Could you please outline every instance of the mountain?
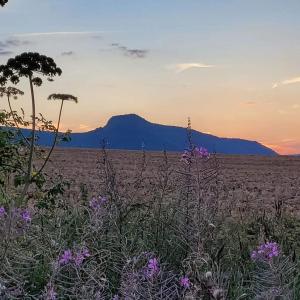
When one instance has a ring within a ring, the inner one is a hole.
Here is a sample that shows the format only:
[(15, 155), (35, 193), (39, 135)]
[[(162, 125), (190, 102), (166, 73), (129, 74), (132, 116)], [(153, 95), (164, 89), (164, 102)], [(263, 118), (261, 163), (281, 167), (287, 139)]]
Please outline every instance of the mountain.
[[(71, 142), (59, 144), (60, 146), (67, 147), (100, 148), (104, 139), (107, 143), (107, 149), (113, 149), (140, 150), (143, 145), (145, 150), (154, 150), (181, 151), (186, 148), (187, 142), (187, 132), (185, 128), (174, 126), (163, 125), (152, 123), (137, 115), (132, 114), (127, 115), (113, 116), (104, 127), (93, 130), (88, 132), (71, 134)], [(240, 154), (263, 155), (276, 155), (276, 152), (257, 142), (234, 138), (222, 138), (208, 134), (206, 134), (193, 130), (192, 133), (192, 139), (194, 144), (207, 148), (210, 152), (214, 152), (226, 154)], [(41, 132), (39, 135), (39, 144), (43, 146), (50, 146), (53, 139), (53, 134), (48, 132)], [(29, 134), (30, 130), (24, 128), (24, 134)]]

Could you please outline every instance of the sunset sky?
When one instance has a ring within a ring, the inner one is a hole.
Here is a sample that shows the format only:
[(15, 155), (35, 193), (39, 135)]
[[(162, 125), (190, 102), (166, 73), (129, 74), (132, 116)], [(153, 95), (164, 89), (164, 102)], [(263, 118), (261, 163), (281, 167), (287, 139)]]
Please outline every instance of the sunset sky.
[[(78, 131), (87, 131), (104, 125), (112, 115), (131, 113), (138, 114), (152, 122), (186, 127), (187, 118), (191, 117), (193, 129), (225, 137), (235, 137), (256, 140), (283, 154), (300, 153), (300, 0), (292, 0), (105, 0), (9, 0), (8, 4), (0, 10), (0, 64), (6, 63), (7, 59), (25, 51), (35, 51), (53, 57), (64, 73), (52, 83), (46, 82), (41, 88), (37, 88), (38, 110), (46, 115), (49, 119), (56, 120), (59, 104), (45, 100), (49, 94), (55, 92), (71, 93), (79, 97), (79, 104), (67, 103), (63, 117), (63, 127)], [(14, 103), (14, 107), (24, 107), (26, 112), (30, 115), (29, 86), (23, 82), (19, 86), (27, 94)], [(0, 108), (6, 108), (5, 101), (0, 99)]]

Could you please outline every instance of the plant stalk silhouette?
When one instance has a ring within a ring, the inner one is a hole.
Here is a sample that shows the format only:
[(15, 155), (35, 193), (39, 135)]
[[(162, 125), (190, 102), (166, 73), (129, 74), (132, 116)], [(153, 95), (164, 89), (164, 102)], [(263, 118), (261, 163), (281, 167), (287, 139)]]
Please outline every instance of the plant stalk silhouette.
[(5, 85), (9, 81), (14, 84), (18, 84), (21, 78), (24, 77), (28, 79), (29, 81), (31, 97), (32, 115), (32, 131), (31, 135), (30, 148), (27, 173), (25, 177), (25, 182), (23, 191), (21, 195), (21, 201), (25, 199), (28, 189), (32, 180), (32, 170), (34, 147), (36, 136), (36, 103), (34, 90), (33, 85), (40, 87), (43, 82), (41, 78), (42, 76), (46, 76), (48, 79), (48, 81), (53, 81), (53, 77), (58, 75), (59, 77), (62, 73), (62, 69), (58, 68), (53, 59), (44, 55), (38, 53), (26, 52), (8, 60), (6, 65), (0, 65), (0, 85)]
[(61, 102), (58, 120), (57, 126), (56, 128), (54, 140), (49, 152), (42, 166), (39, 170), (32, 178), (34, 178), (36, 177), (42, 172), (50, 158), (51, 155), (53, 151), (57, 141), (59, 130), (61, 119), (64, 102), (65, 101), (72, 101), (76, 103), (78, 103), (78, 101), (77, 97), (74, 96), (69, 94), (51, 94), (50, 96), (49, 94), (48, 100), (60, 100)]

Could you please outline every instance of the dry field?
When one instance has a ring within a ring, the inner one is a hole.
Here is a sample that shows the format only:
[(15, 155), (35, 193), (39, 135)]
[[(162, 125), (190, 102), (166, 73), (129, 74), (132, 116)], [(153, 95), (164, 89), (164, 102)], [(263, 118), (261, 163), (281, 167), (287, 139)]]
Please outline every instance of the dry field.
[[(242, 211), (247, 214), (250, 211), (261, 211), (264, 209), (268, 211), (273, 209), (275, 201), (282, 201), (285, 209), (294, 214), (300, 215), (300, 157), (290, 157), (286, 156), (274, 157), (246, 156), (224, 156), (218, 156), (219, 168), (219, 172), (217, 186), (218, 191), (217, 196), (221, 206), (228, 208), (232, 211)], [(55, 170), (61, 174), (67, 179), (73, 181), (71, 194), (72, 192), (75, 197), (83, 183), (91, 193), (96, 193), (102, 176), (97, 163), (101, 157), (101, 150), (87, 149), (67, 149), (59, 148), (54, 151), (51, 163), (48, 168), (51, 173)], [(112, 161), (121, 181), (139, 174), (142, 157), (142, 153), (135, 151), (108, 151), (109, 156)], [(158, 171), (163, 161), (163, 153), (157, 152), (146, 152), (146, 170), (143, 175), (148, 179), (149, 186), (151, 181), (158, 177)], [(182, 167), (182, 162), (180, 162), (180, 153), (168, 153), (168, 160), (175, 172)], [(211, 196), (216, 198), (216, 192)], [(211, 184), (216, 186), (216, 182)]]

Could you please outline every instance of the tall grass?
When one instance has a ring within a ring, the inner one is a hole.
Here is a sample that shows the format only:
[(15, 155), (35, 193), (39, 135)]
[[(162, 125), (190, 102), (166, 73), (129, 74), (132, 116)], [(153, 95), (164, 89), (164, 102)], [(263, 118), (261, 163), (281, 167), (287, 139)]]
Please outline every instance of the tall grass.
[(70, 199), (65, 191), (69, 187), (63, 184), (63, 178), (56, 178), (60, 182), (43, 193), (36, 185), (32, 187), (33, 198), (25, 205), (16, 203), (18, 189), (14, 190), (9, 179), (1, 185), (0, 200), (0, 299), (202, 299), (299, 299), (299, 220), (286, 214), (282, 203), (276, 199), (273, 210), (268, 213), (257, 211), (255, 215), (245, 214), (226, 202), (226, 197), (219, 192), (223, 187), (218, 176), (220, 167), (216, 155), (207, 153), (205, 149), (196, 147), (191, 142), (188, 148), (178, 160), (181, 164), (174, 164), (166, 152), (162, 153), (161, 160), (156, 170), (151, 171), (153, 176), (149, 177), (147, 171), (150, 167), (147, 152), (142, 151), (136, 161), (134, 175), (128, 176), (128, 171), (117, 168), (105, 147), (99, 152), (97, 193), (90, 192), (86, 186), (81, 186), (77, 197)]

